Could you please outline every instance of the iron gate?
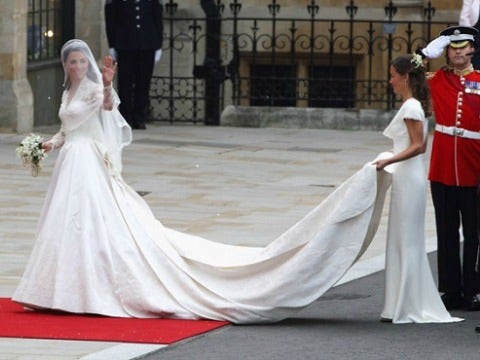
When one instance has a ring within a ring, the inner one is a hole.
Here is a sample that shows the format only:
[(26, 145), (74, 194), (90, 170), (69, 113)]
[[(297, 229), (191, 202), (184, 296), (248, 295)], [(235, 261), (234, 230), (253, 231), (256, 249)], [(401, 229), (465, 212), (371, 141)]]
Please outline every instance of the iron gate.
[(323, 12), (317, 0), (312, 0), (294, 17), (282, 17), (282, 7), (274, 0), (260, 13), (254, 17), (242, 14), (242, 4), (239, 0), (226, 1), (200, 0), (204, 16), (198, 17), (186, 17), (174, 0), (164, 2), (165, 14), (165, 38), (160, 75), (153, 77), (151, 89), (150, 119), (162, 121), (219, 124), (220, 112), (228, 104), (241, 105), (358, 108), (393, 109), (396, 99), (388, 85), (388, 69), (391, 59), (401, 54), (411, 53), (428, 42), (444, 28), (453, 24), (432, 21), (436, 11), (429, 1), (423, 12), (421, 21), (395, 21), (397, 10), (391, 0), (385, 8), (385, 20), (361, 20), (355, 19), (360, 10), (353, 0), (345, 8), (345, 18), (332, 20)]

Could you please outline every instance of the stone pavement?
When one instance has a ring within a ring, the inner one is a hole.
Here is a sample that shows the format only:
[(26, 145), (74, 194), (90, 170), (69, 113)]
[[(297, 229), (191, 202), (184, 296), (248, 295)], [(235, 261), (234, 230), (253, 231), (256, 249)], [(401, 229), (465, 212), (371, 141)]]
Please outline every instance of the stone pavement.
[[(215, 127), (150, 124), (146, 131), (135, 131), (133, 144), (125, 149), (123, 176), (126, 182), (143, 195), (155, 214), (166, 226), (182, 231), (199, 235), (217, 241), (246, 245), (265, 245), (282, 233), (320, 202), (340, 184), (379, 153), (391, 148), (391, 143), (380, 132), (300, 129)], [(55, 158), (56, 153), (49, 156), (44, 163), (44, 171), (38, 178), (32, 178), (16, 157), (13, 151), (24, 135), (0, 133), (0, 297), (11, 297), (26, 264), (34, 239), (35, 227)], [(0, 359), (128, 359), (159, 348), (158, 346), (121, 344), (98, 342), (32, 340), (0, 338)], [(377, 235), (359, 263), (354, 266), (341, 283), (382, 269), (384, 260), (387, 201)], [(429, 198), (426, 217), (427, 250), (435, 250), (433, 211)], [(35, 128), (35, 132), (48, 137), (57, 131), (57, 127)]]

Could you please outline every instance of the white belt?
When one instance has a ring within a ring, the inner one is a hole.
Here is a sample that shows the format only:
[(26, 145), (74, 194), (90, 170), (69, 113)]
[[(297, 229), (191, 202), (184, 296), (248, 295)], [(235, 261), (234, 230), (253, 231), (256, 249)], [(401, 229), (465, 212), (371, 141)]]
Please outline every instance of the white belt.
[(465, 138), (474, 139), (480, 139), (480, 132), (471, 131), (465, 129), (452, 126), (445, 126), (437, 124), (436, 123), (435, 130), (448, 135), (457, 136)]

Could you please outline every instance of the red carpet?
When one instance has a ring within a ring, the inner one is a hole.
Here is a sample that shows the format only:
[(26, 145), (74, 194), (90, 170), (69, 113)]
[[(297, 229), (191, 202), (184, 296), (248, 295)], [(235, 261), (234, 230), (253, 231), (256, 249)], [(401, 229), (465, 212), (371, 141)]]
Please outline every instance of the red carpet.
[(63, 313), (56, 313), (25, 311), (22, 306), (13, 302), (8, 298), (0, 298), (0, 337), (76, 340), (91, 341), (101, 341), (169, 344), (219, 328), (228, 324), (228, 322), (205, 320), (146, 319), (115, 318), (92, 315), (78, 315)]

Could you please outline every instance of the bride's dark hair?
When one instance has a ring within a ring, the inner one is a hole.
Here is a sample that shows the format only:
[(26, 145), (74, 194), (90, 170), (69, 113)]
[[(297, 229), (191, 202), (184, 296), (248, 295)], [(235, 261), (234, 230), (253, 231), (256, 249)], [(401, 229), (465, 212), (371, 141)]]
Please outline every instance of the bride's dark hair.
[[(98, 77), (96, 72), (93, 67), (97, 64), (92, 64), (92, 60), (89, 51), (88, 47), (86, 48), (82, 43), (76, 43), (69, 46), (64, 47), (62, 50), (62, 64), (66, 64), (67, 59), (69, 54), (76, 51), (83, 53), (87, 58), (89, 63), (88, 68), (86, 75), (89, 79), (98, 84), (100, 80)], [(64, 87), (68, 90), (71, 85), (71, 81), (69, 77), (70, 76), (66, 76)]]
[(421, 104), (426, 116), (430, 116), (432, 114), (432, 110), (430, 90), (426, 77), (426, 72), (424, 67), (420, 60), (411, 55), (403, 55), (405, 56), (400, 56), (393, 60), (391, 64), (400, 75), (408, 75), (410, 88), (412, 92), (412, 96), (418, 100)]

